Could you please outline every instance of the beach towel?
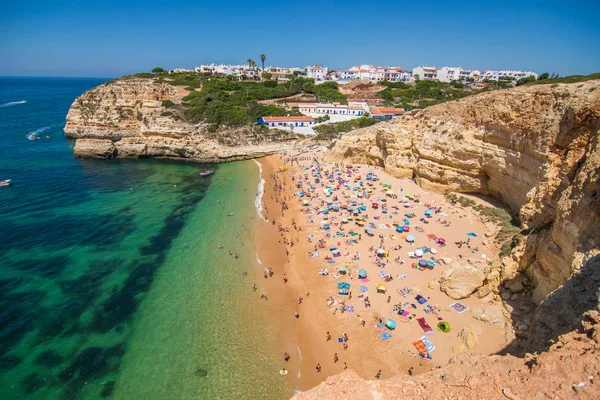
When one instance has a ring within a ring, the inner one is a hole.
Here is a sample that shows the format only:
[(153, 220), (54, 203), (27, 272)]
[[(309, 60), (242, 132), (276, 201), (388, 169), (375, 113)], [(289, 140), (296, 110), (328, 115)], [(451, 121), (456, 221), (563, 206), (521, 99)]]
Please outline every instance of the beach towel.
[(398, 313), (398, 315), (401, 315), (403, 317), (407, 317), (411, 314), (407, 311), (405, 310), (399, 310)]
[(410, 290), (406, 287), (402, 287), (404, 288), (397, 289), (397, 292), (403, 296), (403, 297), (407, 297), (410, 293)]
[(459, 302), (456, 302), (449, 306), (452, 308), (458, 313), (460, 314), (468, 310), (469, 308), (463, 304)]
[(420, 295), (417, 295), (415, 299), (419, 304), (423, 304), (427, 302), (427, 299)]
[(421, 328), (422, 328), (426, 335), (430, 335), (434, 334), (434, 331), (426, 321), (425, 318), (418, 318), (417, 320)]
[(435, 346), (432, 342), (431, 343), (427, 337), (424, 336), (419, 339), (424, 343), (424, 344), (426, 347), (428, 353), (430, 353), (435, 350)]
[(384, 224), (380, 224), (380, 226), (379, 224), (380, 228), (384, 229), (388, 229), (386, 225)]
[(392, 337), (392, 335), (390, 333), (386, 332), (385, 333), (381, 333), (380, 335), (382, 339), (382, 340), (386, 340)]
[(350, 305), (348, 306), (346, 306), (346, 312), (350, 313), (354, 313), (355, 311), (355, 310), (354, 306)]
[(386, 227), (390, 229), (393, 227), (389, 224), (385, 224)]
[(428, 234), (425, 236), (431, 240), (433, 240), (437, 239), (437, 236), (435, 234)]
[(468, 231), (467, 236), (472, 237), (478, 237), (476, 236), (478, 235), (473, 232), (469, 232)]
[(358, 280), (362, 281), (360, 282), (367, 283), (371, 281), (367, 278), (362, 278)]
[(423, 341), (421, 340), (419, 340), (412, 343), (415, 347), (418, 353), (421, 354), (426, 354), (427, 352), (427, 347)]

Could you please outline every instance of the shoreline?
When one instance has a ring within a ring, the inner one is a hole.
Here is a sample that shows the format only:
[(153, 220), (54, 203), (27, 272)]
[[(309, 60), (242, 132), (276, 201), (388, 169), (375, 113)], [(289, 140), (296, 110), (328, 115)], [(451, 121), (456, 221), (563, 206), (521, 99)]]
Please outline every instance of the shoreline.
[[(325, 267), (322, 258), (308, 258), (313, 245), (306, 242), (306, 235), (319, 233), (316, 218), (313, 225), (307, 223), (305, 213), (298, 198), (293, 198), (298, 189), (292, 187), (291, 175), (300, 171), (302, 167), (285, 163), (280, 154), (259, 159), (264, 187), (261, 216), (270, 222), (260, 221), (257, 225), (257, 256), (263, 263), (257, 272), (257, 281), (268, 296), (268, 310), (276, 335), (275, 358), (281, 357), (281, 365), (290, 372), (285, 379), (298, 391), (305, 391), (316, 386), (328, 377), (343, 372), (345, 364), (366, 379), (374, 379), (376, 371), (383, 369), (383, 379), (407, 373), (410, 368), (415, 375), (446, 364), (454, 354), (452, 347), (461, 343), (457, 335), (465, 325), (476, 325), (484, 339), (471, 352), (494, 355), (505, 346), (505, 327), (487, 325), (461, 314), (450, 313), (448, 305), (456, 301), (441, 292), (428, 289), (428, 280), (439, 277), (442, 270), (447, 270), (450, 266), (441, 266), (434, 271), (418, 272), (412, 287), (417, 292), (427, 292), (430, 303), (444, 311), (444, 320), (452, 324), (452, 332), (442, 338), (439, 333), (432, 337), (438, 349), (433, 353), (434, 361), (420, 359), (411, 343), (424, 334), (415, 322), (399, 325), (399, 329), (392, 332), (394, 339), (382, 341), (374, 330), (377, 320), (389, 318), (385, 297), (369, 292), (373, 307), (364, 308), (356, 297), (346, 300), (355, 306), (356, 313), (336, 313), (327, 307), (327, 297), (335, 294), (331, 287), (335, 282), (329, 277), (318, 276), (317, 269)], [(379, 175), (382, 182), (390, 182), (396, 190), (400, 187), (429, 196), (445, 205), (442, 194), (426, 192), (410, 181), (393, 178), (377, 167), (365, 166)], [(370, 269), (366, 242), (351, 247), (341, 243), (343, 238), (328, 239), (329, 247), (338, 245), (343, 252), (360, 251), (361, 259), (357, 262), (346, 262), (350, 270), (362, 267)], [(451, 217), (460, 222), (463, 218), (483, 231), (483, 224), (468, 210), (455, 208)], [(459, 301), (471, 308), (484, 303), (472, 296)], [(309, 152), (296, 158), (300, 160), (318, 155), (324, 165), (332, 166), (323, 159), (323, 153)], [(336, 340), (345, 333), (349, 335), (347, 350)], [(263, 267), (274, 269), (273, 278), (264, 279), (262, 275)], [(282, 217), (280, 199), (286, 199), (287, 208)], [(408, 271), (406, 264), (400, 267), (407, 276), (416, 270)], [(291, 355), (290, 362), (283, 361), (284, 351)], [(322, 373), (315, 373), (315, 367), (318, 362), (322, 367)], [(398, 294), (390, 292), (396, 302), (400, 300)], [(454, 235), (448, 234), (449, 243), (455, 240)], [(289, 279), (287, 283), (282, 282), (284, 272)], [(353, 285), (358, 284), (354, 278), (347, 279)], [(329, 330), (332, 340), (324, 340)], [(298, 295), (303, 297), (302, 304), (298, 304)], [(430, 315), (429, 323), (438, 323)], [(293, 318), (296, 311), (301, 315), (298, 319)], [(334, 363), (335, 352), (340, 359)], [(493, 253), (493, 244), (487, 247)], [(311, 296), (305, 296), (308, 287)], [(294, 229), (293, 221), (300, 230)], [(274, 180), (274, 173), (280, 179)], [(364, 318), (365, 326), (360, 325)], [(284, 229), (279, 232), (280, 224)]]

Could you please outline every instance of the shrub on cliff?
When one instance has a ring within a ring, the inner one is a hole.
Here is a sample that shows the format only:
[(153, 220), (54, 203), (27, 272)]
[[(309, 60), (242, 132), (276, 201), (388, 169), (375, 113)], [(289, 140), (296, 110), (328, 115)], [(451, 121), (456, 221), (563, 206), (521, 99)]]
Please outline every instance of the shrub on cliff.
[(316, 140), (331, 140), (337, 138), (342, 134), (353, 130), (370, 126), (375, 124), (379, 121), (364, 117), (345, 121), (319, 125), (313, 128), (317, 134), (315, 137)]

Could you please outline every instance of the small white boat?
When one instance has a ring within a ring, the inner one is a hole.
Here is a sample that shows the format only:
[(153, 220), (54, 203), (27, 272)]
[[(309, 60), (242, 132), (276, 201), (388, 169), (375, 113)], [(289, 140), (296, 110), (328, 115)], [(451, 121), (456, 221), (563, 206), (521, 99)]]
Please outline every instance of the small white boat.
[(3, 186), (9, 186), (11, 182), (11, 180), (10, 179), (6, 179), (4, 180), (0, 180), (0, 187)]
[(200, 176), (208, 176), (214, 173), (214, 170), (204, 170), (200, 172)]

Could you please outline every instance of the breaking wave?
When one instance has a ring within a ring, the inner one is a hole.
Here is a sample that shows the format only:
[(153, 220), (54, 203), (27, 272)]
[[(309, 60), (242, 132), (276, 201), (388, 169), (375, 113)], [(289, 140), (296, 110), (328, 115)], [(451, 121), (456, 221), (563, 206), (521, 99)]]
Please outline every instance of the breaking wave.
[(267, 221), (264, 217), (262, 213), (262, 200), (264, 193), (264, 187), (265, 181), (262, 177), (262, 166), (258, 161), (254, 160), (254, 161), (257, 165), (259, 169), (260, 182), (259, 180), (257, 195), (255, 201), (255, 205), (258, 215), (265, 221)]

